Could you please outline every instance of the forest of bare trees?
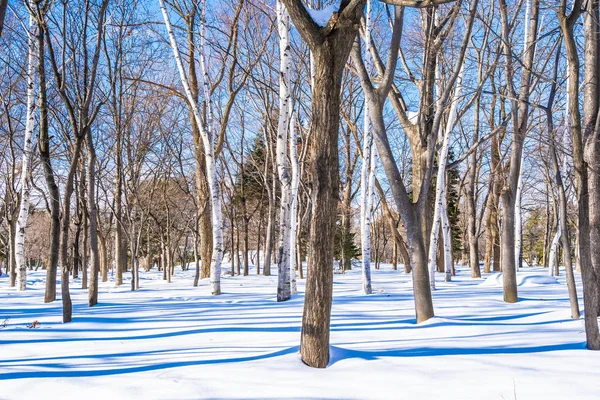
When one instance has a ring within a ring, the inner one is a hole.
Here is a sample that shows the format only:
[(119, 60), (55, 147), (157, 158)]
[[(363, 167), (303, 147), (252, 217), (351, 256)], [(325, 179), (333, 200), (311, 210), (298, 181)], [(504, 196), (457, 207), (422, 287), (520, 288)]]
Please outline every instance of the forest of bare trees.
[(46, 270), (44, 303), (62, 301), (62, 322), (71, 322), (74, 310), (70, 295), (74, 283), (87, 290), (89, 307), (103, 303), (99, 283), (113, 279), (117, 286), (130, 282), (132, 292), (143, 288), (142, 274), (155, 269), (170, 283), (184, 270), (195, 269), (194, 286), (207, 279), (213, 296), (221, 295), (221, 276), (278, 273), (273, 295), (282, 303), (296, 296), (296, 280), (306, 280), (300, 349), (302, 360), (311, 367), (327, 367), (334, 272), (361, 269), (363, 295), (370, 295), (379, 270), (390, 264), (398, 274), (411, 274), (417, 324), (436, 316), (432, 294), (439, 281), (453, 281), (457, 265), (468, 265), (472, 280), (495, 271), (502, 273), (504, 302), (519, 303), (517, 271), (541, 265), (553, 276), (564, 266), (572, 319), (581, 317), (575, 275), (581, 273), (587, 349), (600, 350), (600, 31), (599, 0), (304, 0), (0, 0), (0, 273), (19, 291), (27, 291), (29, 271)]

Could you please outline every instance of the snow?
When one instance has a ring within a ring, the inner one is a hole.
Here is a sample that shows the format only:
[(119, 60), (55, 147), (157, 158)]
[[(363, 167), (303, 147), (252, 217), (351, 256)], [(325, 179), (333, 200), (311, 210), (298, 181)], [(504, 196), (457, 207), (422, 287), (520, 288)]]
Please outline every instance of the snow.
[[(74, 306), (73, 323), (62, 325), (60, 299), (50, 304), (43, 304), (44, 271), (29, 272), (27, 292), (18, 292), (8, 286), (8, 277), (0, 280), (0, 399), (52, 398), (60, 395), (62, 399), (160, 399), (237, 398), (270, 399), (280, 398), (411, 399), (600, 399), (597, 375), (600, 368), (600, 352), (586, 351), (582, 319), (571, 320), (563, 270), (557, 284), (538, 284), (549, 278), (543, 268), (524, 268), (518, 275), (523, 283), (519, 290), (520, 301), (514, 305), (502, 302), (502, 287), (481, 285), (482, 280), (471, 279), (469, 270), (460, 267), (452, 282), (443, 282), (443, 274), (438, 274), (437, 290), (433, 293), (436, 317), (420, 325), (415, 324), (410, 276), (382, 264), (382, 269), (372, 271), (373, 295), (362, 296), (360, 268), (334, 276), (334, 301), (332, 310), (331, 357), (327, 370), (312, 369), (301, 363), (298, 353), (305, 280), (298, 280), (299, 295), (284, 303), (276, 303), (277, 276), (222, 276), (222, 296), (211, 296), (209, 280), (203, 280), (198, 288), (191, 287), (194, 272), (177, 270), (172, 284), (165, 283), (157, 270), (141, 274), (141, 291), (130, 293), (128, 282), (116, 289), (112, 281), (100, 284), (99, 305), (87, 308), (87, 291), (80, 289), (80, 280), (71, 283)], [(26, 328), (35, 321), (42, 323), (36, 328)], [(580, 276), (576, 275), (581, 296)]]
[(418, 122), (418, 118), (419, 114), (418, 112), (411, 111), (407, 111), (407, 116), (409, 120), (411, 123), (415, 124)]
[(339, 4), (330, 4), (319, 10), (310, 8), (306, 5), (306, 9), (313, 20), (316, 24), (322, 27), (326, 26), (333, 14), (339, 12)]
[[(547, 275), (541, 275), (538, 273), (531, 273), (521, 272), (517, 274), (517, 286), (527, 286), (548, 285), (552, 285), (559, 284), (559, 282), (555, 277)], [(484, 286), (503, 286), (503, 275), (500, 273), (494, 273), (489, 276), (486, 279), (481, 285)]]

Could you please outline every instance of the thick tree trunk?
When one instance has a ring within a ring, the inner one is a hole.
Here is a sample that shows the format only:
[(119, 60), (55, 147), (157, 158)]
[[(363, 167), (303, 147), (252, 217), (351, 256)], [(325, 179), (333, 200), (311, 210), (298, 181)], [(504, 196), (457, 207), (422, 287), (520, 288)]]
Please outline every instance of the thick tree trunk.
[[(600, 243), (597, 236), (590, 230), (597, 228), (600, 203), (597, 202), (597, 194), (600, 189), (593, 178), (588, 181), (588, 174), (594, 174), (593, 168), (589, 169), (584, 156), (599, 156), (593, 151), (584, 154), (586, 150), (597, 150), (584, 147), (584, 137), (595, 132), (597, 122), (599, 98), (598, 79), (599, 60), (598, 47), (598, 0), (586, 2), (584, 23), (585, 41), (584, 117), (583, 124), (579, 105), (579, 77), (580, 63), (573, 31), (583, 3), (577, 0), (570, 17), (566, 17), (566, 10), (561, 6), (559, 17), (562, 32), (564, 36), (568, 70), (569, 116), (573, 153), (578, 211), (578, 226), (577, 245), (581, 267), (585, 313), (584, 322), (588, 349), (600, 350), (600, 335), (597, 316), (600, 309), (597, 266), (600, 261), (597, 254), (600, 250)], [(591, 157), (587, 161), (594, 161)]]
[(325, 368), (329, 359), (329, 336), (333, 275), (333, 239), (335, 235), (335, 221), (338, 191), (338, 156), (337, 145), (338, 139), (341, 72), (347, 56), (340, 55), (334, 40), (329, 39), (322, 45), (313, 51), (315, 62), (315, 79), (313, 94), (310, 156), (312, 168), (312, 205), (311, 231), (309, 242), (310, 251), (309, 255), (301, 340), (301, 355), (304, 362), (313, 367)]
[[(49, 194), (50, 214), (51, 219), (50, 236), (50, 256), (46, 271), (46, 284), (44, 302), (48, 303), (56, 300), (56, 288), (57, 284), (56, 280), (60, 241), (60, 204), (59, 199), (60, 195), (58, 187), (56, 183), (50, 157), (50, 141), (48, 133), (48, 111), (46, 91), (47, 89), (46, 84), (45, 57), (45, 30), (39, 28), (37, 38), (38, 61), (38, 98), (40, 119), (39, 124), (39, 140), (38, 144), (46, 182)], [(76, 277), (76, 270), (74, 264), (74, 277)]]
[[(70, 215), (70, 206), (73, 188), (75, 174), (78, 167), (81, 150), (84, 139), (82, 135), (77, 134), (70, 167), (67, 178), (63, 195), (61, 229), (60, 255), (61, 277), (61, 291), (63, 311), (63, 323), (71, 322), (72, 318), (72, 304), (70, 296), (69, 287), (68, 253), (69, 241)], [(82, 285), (87, 285), (87, 277), (86, 266), (84, 263), (83, 270)], [(82, 172), (81, 184), (83, 188), (85, 180)], [(87, 247), (87, 240), (84, 240), (84, 255)], [(87, 225), (87, 219), (84, 211), (84, 219)], [(84, 233), (86, 236), (88, 232), (86, 228)], [(83, 191), (79, 194), (83, 197)]]
[(361, 0), (342, 3), (343, 9), (335, 23), (328, 21), (333, 30), (326, 34), (318, 28), (300, 1), (283, 0), (297, 28), (308, 43), (314, 57), (315, 69), (314, 84), (312, 88), (312, 111), (310, 153), (312, 212), (309, 241), (310, 250), (307, 275), (300, 350), (302, 360), (311, 367), (325, 368), (329, 360), (329, 338), (333, 277), (333, 255), (338, 196), (339, 167), (338, 152), (338, 136), (340, 113), (340, 93), (342, 76), (352, 44), (356, 36), (365, 1)]
[(524, 67), (521, 76), (521, 84), (518, 97), (514, 87), (514, 69), (512, 51), (509, 43), (510, 29), (508, 21), (506, 0), (501, 0), (500, 9), (502, 24), (503, 49), (505, 61), (505, 72), (508, 90), (511, 98), (511, 107), (513, 127), (513, 134), (509, 170), (506, 183), (506, 187), (502, 195), (503, 218), (502, 225), (502, 263), (504, 294), (504, 301), (511, 303), (518, 302), (516, 274), (517, 266), (515, 258), (516, 247), (515, 238), (515, 223), (521, 223), (515, 219), (515, 208), (519, 200), (519, 181), (521, 170), (523, 143), (528, 129), (529, 107), (529, 98), (531, 90), (531, 71), (533, 67), (539, 12), (539, 0), (532, 0), (530, 23), (525, 33)]
[[(398, 208), (407, 232), (407, 238), (413, 270), (413, 287), (417, 322), (422, 322), (434, 316), (429, 277), (427, 266), (427, 253), (424, 235), (428, 232), (427, 228), (430, 211), (427, 191), (422, 191), (425, 195), (414, 204), (409, 197), (389, 143), (383, 118), (383, 103), (388, 92), (378, 89), (365, 90), (370, 105), (369, 110), (379, 156), (388, 179), (394, 200)], [(372, 88), (368, 75), (361, 62), (359, 50), (356, 46), (352, 56), (360, 72), (363, 89)], [(400, 28), (402, 23), (402, 9), (396, 8), (394, 28)], [(399, 44), (401, 29), (394, 29), (392, 49), (396, 49)], [(386, 74), (388, 84), (380, 86), (389, 90), (392, 74)], [(386, 67), (386, 71), (394, 71), (393, 65)], [(416, 162), (422, 160), (413, 158), (413, 169)], [(390, 57), (390, 60), (394, 60), (398, 57)], [(440, 124), (439, 116), (436, 122)], [(425, 181), (430, 182), (429, 178)]]
[[(589, 225), (580, 230), (580, 245), (581, 269), (583, 275), (586, 335), (587, 339), (587, 348), (600, 351), (600, 335), (597, 318), (600, 314), (600, 173), (598, 169), (600, 165), (600, 146), (599, 142), (600, 132), (600, 125), (598, 107), (600, 103), (600, 53), (599, 43), (600, 29), (598, 24), (599, 12), (599, 4), (598, 0), (587, 1), (584, 20), (585, 38), (585, 52), (584, 111), (583, 132), (585, 143), (584, 154), (587, 165), (587, 175), (589, 192)], [(569, 90), (570, 95), (577, 102), (577, 91)], [(589, 240), (584, 236), (587, 229), (589, 233)], [(589, 255), (585, 254), (584, 249), (588, 247)], [(574, 143), (573, 152), (575, 157), (576, 147)], [(579, 162), (574, 168), (579, 168)], [(582, 189), (584, 195), (586, 188)], [(575, 141), (575, 135), (571, 136)]]

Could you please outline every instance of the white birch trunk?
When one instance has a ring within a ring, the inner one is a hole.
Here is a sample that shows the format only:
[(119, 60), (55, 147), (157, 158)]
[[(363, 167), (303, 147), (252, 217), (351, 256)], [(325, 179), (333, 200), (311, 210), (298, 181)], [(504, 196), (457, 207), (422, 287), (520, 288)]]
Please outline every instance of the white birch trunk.
[(212, 173), (209, 177), (209, 182), (212, 199), (213, 247), (210, 274), (211, 290), (213, 295), (219, 295), (221, 292), (220, 284), (221, 272), (221, 265), (223, 257), (223, 230), (220, 188), (217, 181), (216, 160), (215, 150), (217, 145), (218, 137), (218, 130), (213, 116), (212, 103), (210, 93), (209, 78), (206, 57), (206, 19), (207, 7), (206, 0), (202, 0), (202, 8), (200, 30), (200, 60), (202, 76), (202, 83), (208, 118), (207, 123), (207, 135), (210, 140), (210, 144), (212, 156)]
[(515, 266), (517, 272), (520, 268), (520, 260), (522, 244), (522, 213), (521, 206), (523, 179), (522, 180), (523, 171), (524, 151), (521, 160), (521, 168), (520, 170), (517, 188), (515, 204)]
[(290, 227), (290, 267), (291, 289), (291, 294), (293, 295), (297, 293), (296, 275), (296, 260), (297, 254), (296, 250), (297, 236), (297, 219), (299, 176), (299, 166), (297, 150), (296, 125), (296, 115), (293, 111), (293, 103), (290, 101), (290, 112), (291, 116), (290, 127), (290, 137), (289, 148), (291, 163), (292, 174), (291, 193), (291, 204)]
[(279, 247), (277, 255), (278, 273), (277, 301), (285, 301), (291, 298), (290, 266), (291, 210), (291, 175), (287, 156), (288, 140), (290, 124), (290, 105), (291, 101), (289, 56), (290, 46), (289, 38), (290, 28), (290, 19), (286, 9), (282, 2), (277, 0), (277, 16), (279, 36), (280, 62), (279, 112), (277, 141), (276, 146), (276, 157), (278, 176), (281, 186), (280, 223), (280, 234)]
[[(558, 222), (557, 231), (552, 241), (549, 257), (549, 264), (548, 273), (550, 276), (554, 276), (555, 265), (556, 257), (555, 255), (559, 245), (563, 227), (561, 223), (560, 218), (558, 218)], [(569, 107), (568, 109), (569, 101), (569, 94), (567, 91), (566, 95), (565, 110), (565, 124), (564, 128), (563, 137), (564, 148), (567, 149), (569, 140), (568, 135), (568, 130), (569, 128), (568, 123)], [(560, 167), (561, 169), (561, 174), (564, 178), (567, 174), (567, 168), (566, 155)], [(558, 211), (557, 216), (560, 215), (560, 202), (558, 202)], [(568, 84), (569, 77), (567, 77), (567, 88)]]
[(560, 220), (559, 219), (557, 231), (555, 234), (551, 244), (551, 248), (549, 256), (549, 269), (548, 273), (550, 276), (554, 276), (556, 274), (554, 274), (556, 254), (560, 240), (562, 227), (561, 226)]
[[(362, 289), (364, 294), (372, 294), (370, 263), (370, 234), (373, 191), (371, 185), (371, 180), (374, 180), (374, 158), (373, 156), (374, 144), (373, 136), (370, 127), (369, 111), (368, 102), (365, 95), (363, 137), (363, 160), (361, 168), (361, 219), (360, 217), (361, 229), (362, 265)], [(371, 68), (370, 41), (371, 13), (371, 0), (368, 0), (366, 8), (365, 51), (365, 64), (367, 71)]]
[(183, 65), (168, 13), (163, 0), (158, 0), (165, 22), (166, 28), (186, 97), (191, 107), (202, 138), (206, 158), (207, 176), (211, 198), (212, 214), (213, 255), (212, 255), (210, 275), (211, 289), (213, 295), (220, 295), (220, 286), (221, 264), (223, 256), (223, 238), (222, 231), (221, 198), (217, 181), (216, 171), (215, 148), (217, 130), (212, 126), (213, 122), (205, 57), (206, 47), (205, 43), (206, 9), (206, 0), (203, 1), (203, 6), (201, 28), (201, 67), (202, 71), (204, 96), (207, 103), (208, 119), (207, 128), (204, 126), (198, 104), (192, 95)]
[[(440, 222), (442, 212), (446, 213), (446, 209), (445, 205), (446, 199), (445, 181), (446, 173), (445, 167), (447, 160), (449, 145), (449, 141), (458, 113), (458, 101), (461, 93), (464, 70), (464, 63), (456, 82), (457, 86), (454, 93), (444, 134), (441, 148), (438, 153), (438, 168), (436, 184), (436, 194), (434, 206), (434, 214), (429, 247), (429, 258), (428, 256), (431, 289), (435, 290), (436, 254)], [(450, 244), (448, 239), (448, 246)]]
[(20, 186), (20, 204), (19, 215), (16, 224), (15, 249), (15, 257), (17, 272), (17, 287), (19, 291), (26, 291), (27, 266), (24, 254), (24, 240), (25, 232), (29, 211), (29, 203), (31, 187), (31, 173), (32, 139), (33, 135), (36, 103), (35, 102), (34, 75), (36, 58), (35, 41), (35, 22), (32, 15), (30, 15), (28, 37), (27, 91), (27, 105), (22, 164), (21, 171)]

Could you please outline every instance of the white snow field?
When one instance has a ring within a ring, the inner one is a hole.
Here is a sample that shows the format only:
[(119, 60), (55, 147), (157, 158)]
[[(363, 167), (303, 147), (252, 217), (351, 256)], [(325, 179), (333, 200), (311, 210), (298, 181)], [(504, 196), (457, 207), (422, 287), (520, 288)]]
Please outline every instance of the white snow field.
[[(540, 278), (522, 279), (517, 304), (504, 304), (501, 287), (482, 280), (471, 280), (469, 271), (460, 267), (453, 282), (444, 283), (442, 274), (438, 275), (438, 290), (433, 293), (436, 317), (420, 325), (415, 324), (410, 276), (384, 265), (381, 270), (373, 270), (373, 296), (361, 295), (360, 270), (334, 276), (330, 363), (327, 369), (312, 369), (302, 364), (298, 352), (305, 281), (299, 280), (299, 294), (286, 303), (276, 303), (276, 276), (222, 277), (223, 295), (211, 297), (208, 279), (198, 288), (191, 287), (193, 271), (177, 271), (173, 283), (167, 284), (156, 270), (142, 275), (140, 292), (130, 292), (128, 282), (116, 289), (112, 281), (100, 284), (99, 305), (87, 308), (87, 291), (81, 290), (79, 279), (72, 283), (73, 323), (61, 324), (61, 299), (51, 304), (43, 304), (44, 271), (29, 272), (28, 290), (22, 293), (8, 287), (8, 277), (0, 277), (0, 399), (209, 399), (281, 399), (285, 398), (316, 399), (600, 399), (600, 352), (586, 351), (583, 320), (571, 320), (563, 270), (558, 285), (547, 278), (544, 269), (524, 268), (520, 275)], [(36, 329), (26, 327), (35, 321), (42, 323)]]

